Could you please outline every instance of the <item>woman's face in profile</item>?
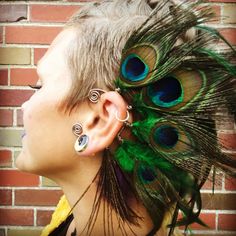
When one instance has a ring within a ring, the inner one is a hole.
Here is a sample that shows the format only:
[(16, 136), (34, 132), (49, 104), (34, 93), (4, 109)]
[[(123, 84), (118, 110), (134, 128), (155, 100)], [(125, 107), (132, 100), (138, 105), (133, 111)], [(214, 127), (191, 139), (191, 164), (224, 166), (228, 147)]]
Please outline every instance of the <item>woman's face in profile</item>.
[[(22, 105), (23, 113), (23, 118), (25, 135), (22, 138), (22, 150), (16, 161), (16, 166), (21, 170), (39, 174), (53, 173), (53, 170), (62, 171), (71, 163), (69, 159), (75, 155), (73, 145), (75, 138), (72, 133), (71, 129), (73, 125), (78, 119), (78, 117), (73, 117), (73, 113), (71, 116), (58, 111), (58, 104), (66, 95), (71, 85), (70, 73), (66, 58), (67, 58), (67, 50), (68, 46), (75, 34), (72, 30), (67, 29), (61, 32), (55, 39), (47, 52), (38, 64), (37, 71), (39, 78), (38, 85), (43, 86), (38, 90), (37, 90), (31, 98)], [(68, 159), (63, 158), (68, 155)]]

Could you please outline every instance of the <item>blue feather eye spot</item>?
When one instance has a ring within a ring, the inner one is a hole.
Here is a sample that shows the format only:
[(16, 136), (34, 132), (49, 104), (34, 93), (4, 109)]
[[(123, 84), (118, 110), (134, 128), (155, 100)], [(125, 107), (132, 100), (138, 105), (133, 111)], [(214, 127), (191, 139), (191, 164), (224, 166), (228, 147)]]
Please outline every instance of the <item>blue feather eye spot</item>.
[(143, 182), (144, 181), (146, 183), (148, 183), (154, 181), (156, 177), (156, 172), (155, 174), (154, 170), (149, 167), (145, 166), (140, 166), (138, 170), (139, 176)]
[(154, 137), (153, 137), (156, 144), (164, 148), (173, 148), (177, 143), (179, 139), (179, 134), (177, 129), (176, 128), (169, 125), (160, 125), (154, 132)]
[(121, 72), (123, 77), (131, 82), (135, 82), (144, 80), (148, 74), (149, 72), (149, 68), (147, 64), (136, 54), (133, 53), (126, 57), (126, 58), (122, 64), (121, 67)]
[(149, 98), (155, 105), (160, 107), (169, 108), (178, 104), (183, 101), (183, 90), (181, 84), (178, 79), (173, 76), (169, 75), (169, 76), (163, 78), (159, 80), (153, 84), (148, 86), (147, 89), (147, 94)]

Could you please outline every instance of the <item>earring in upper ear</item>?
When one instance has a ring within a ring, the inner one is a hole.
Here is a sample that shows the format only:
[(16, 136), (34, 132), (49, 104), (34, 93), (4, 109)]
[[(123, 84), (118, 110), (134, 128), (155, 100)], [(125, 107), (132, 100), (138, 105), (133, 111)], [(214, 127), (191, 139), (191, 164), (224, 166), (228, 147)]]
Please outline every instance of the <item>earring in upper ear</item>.
[(132, 106), (128, 105), (127, 108), (126, 113), (126, 117), (124, 119), (120, 119), (118, 116), (118, 112), (116, 109), (115, 116), (115, 117), (118, 121), (123, 122), (127, 122), (130, 116), (129, 111), (130, 110), (132, 109)]
[(88, 96), (89, 100), (93, 103), (97, 103), (101, 95), (101, 93), (105, 93), (106, 91), (102, 89), (97, 88), (93, 88), (95, 89), (91, 89), (89, 92), (89, 95)]
[(85, 150), (87, 146), (89, 141), (89, 137), (86, 135), (85, 134), (81, 135), (83, 132), (82, 125), (79, 123), (77, 123), (73, 125), (72, 130), (74, 134), (78, 137), (75, 142), (74, 147), (75, 151), (77, 152), (81, 152)]

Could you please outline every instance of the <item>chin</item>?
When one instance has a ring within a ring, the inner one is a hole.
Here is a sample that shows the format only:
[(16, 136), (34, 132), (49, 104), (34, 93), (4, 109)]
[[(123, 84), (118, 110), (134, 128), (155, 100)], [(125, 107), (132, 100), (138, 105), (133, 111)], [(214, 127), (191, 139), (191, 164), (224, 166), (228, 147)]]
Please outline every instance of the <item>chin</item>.
[(29, 156), (22, 150), (18, 157), (16, 158), (15, 165), (20, 171), (26, 172), (34, 174), (38, 174), (39, 170), (37, 170), (36, 165), (33, 163), (32, 162), (30, 156)]

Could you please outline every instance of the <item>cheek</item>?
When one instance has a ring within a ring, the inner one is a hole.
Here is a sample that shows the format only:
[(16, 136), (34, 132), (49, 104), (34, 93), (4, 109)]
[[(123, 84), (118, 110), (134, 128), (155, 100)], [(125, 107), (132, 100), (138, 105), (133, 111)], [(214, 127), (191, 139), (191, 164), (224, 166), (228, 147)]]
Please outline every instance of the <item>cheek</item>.
[(47, 102), (49, 103), (38, 105), (38, 106), (28, 110), (24, 117), (25, 121), (26, 137), (26, 147), (30, 157), (37, 166), (37, 168), (47, 169), (48, 168), (59, 168), (68, 167), (72, 162), (72, 158), (75, 154), (73, 146), (76, 138), (72, 132), (72, 127), (70, 119), (64, 116), (57, 112), (55, 103), (51, 103)]

